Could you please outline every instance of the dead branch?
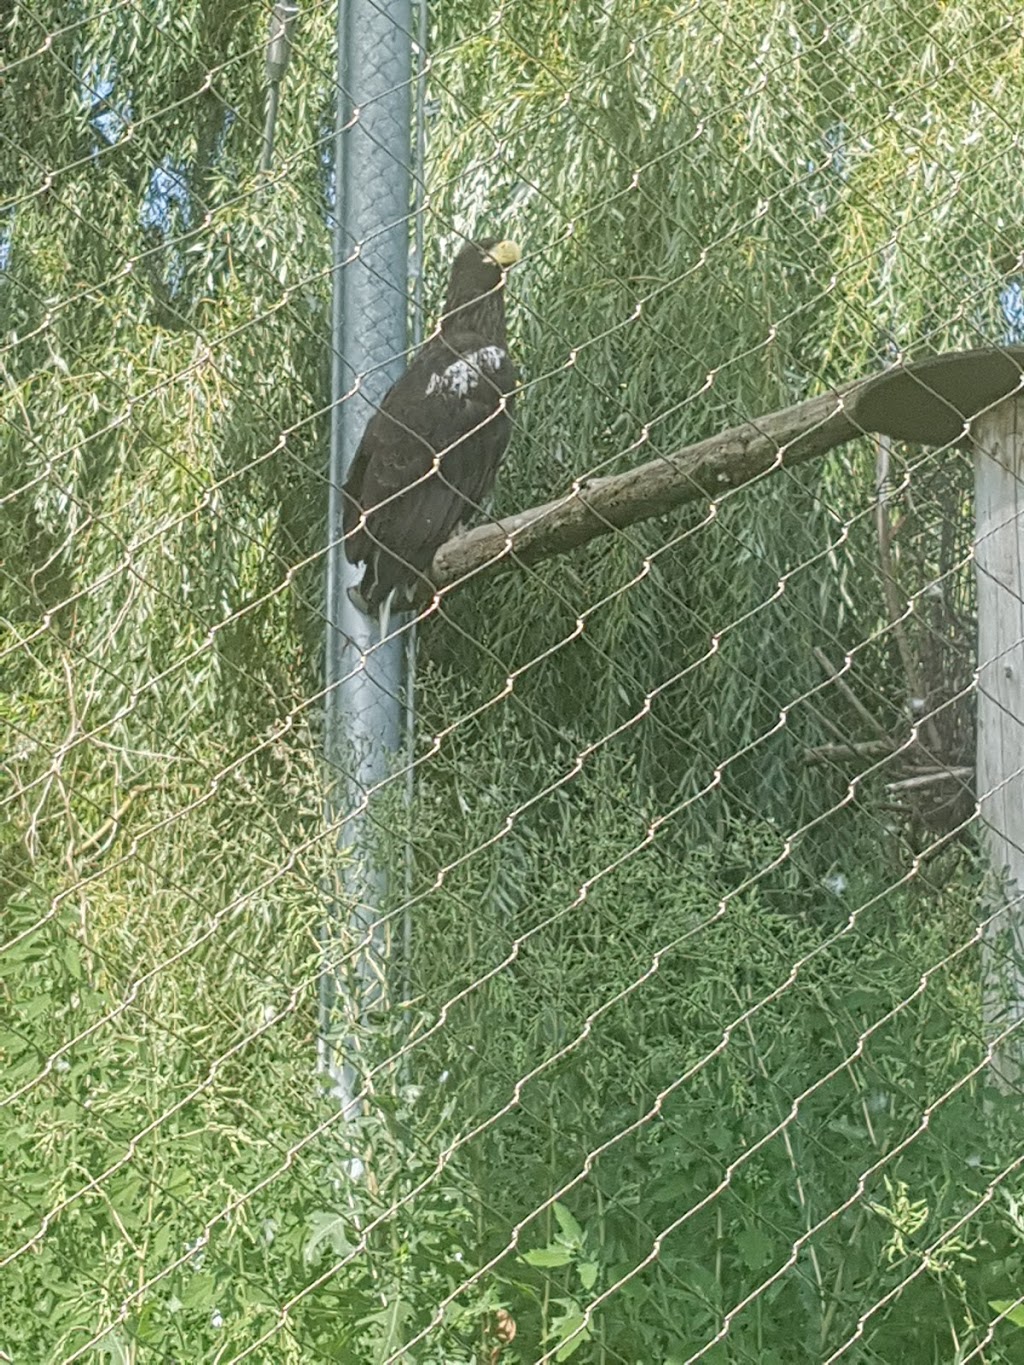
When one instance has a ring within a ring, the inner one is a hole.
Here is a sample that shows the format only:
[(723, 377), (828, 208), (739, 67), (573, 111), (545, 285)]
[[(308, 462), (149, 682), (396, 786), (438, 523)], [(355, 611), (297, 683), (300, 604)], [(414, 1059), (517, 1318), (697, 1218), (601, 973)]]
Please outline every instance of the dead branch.
[(970, 782), (974, 776), (974, 769), (966, 767), (955, 767), (951, 768), (939, 768), (921, 773), (915, 776), (886, 784), (886, 791), (892, 795), (902, 791), (916, 790), (942, 783), (951, 782), (962, 784)]
[(842, 676), (843, 670), (836, 667), (821, 648), (814, 647), (813, 652), (820, 665), (839, 691), (844, 695), (851, 706), (870, 728), (874, 729), (879, 735), (887, 739), (886, 732), (879, 722), (860, 700)]
[(887, 740), (870, 740), (823, 744), (807, 749), (804, 754), (804, 761), (809, 764), (835, 762), (842, 759), (861, 758), (867, 760), (891, 756), (896, 753), (895, 744)]

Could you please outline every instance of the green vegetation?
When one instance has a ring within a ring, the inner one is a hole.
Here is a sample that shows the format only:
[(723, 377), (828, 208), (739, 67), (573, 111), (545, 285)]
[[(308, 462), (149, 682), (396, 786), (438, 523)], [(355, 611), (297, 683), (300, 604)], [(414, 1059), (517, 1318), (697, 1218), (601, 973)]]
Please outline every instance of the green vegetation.
[[(892, 450), (891, 564), (902, 620), (887, 608), (874, 503), (876, 452), (869, 441), (547, 563), (469, 585), (419, 635), (416, 801), (408, 814), (396, 789), (380, 801), (383, 852), (402, 868), (412, 843), (407, 999), (363, 1039), (376, 1090), (371, 1115), (347, 1126), (315, 1076), (317, 930), (339, 857), (323, 824), (320, 727), (329, 275), (325, 170), (333, 93), (333, 15), (304, 9), (284, 92), (273, 184), (257, 177), (265, 11), (241, 6), (66, 7), (47, 0), (0, 10), (0, 178), (11, 204), (0, 216), (0, 496), (5, 497), (0, 574), (0, 1058), (0, 1349), (16, 1362), (254, 1361), (587, 1362), (822, 1362), (841, 1349), (854, 1362), (1024, 1361), (1019, 1116), (985, 1081), (975, 929), (981, 875), (967, 805), (890, 792), (904, 762), (823, 754), (822, 745), (909, 740), (910, 659), (926, 688), (926, 749), (940, 763), (971, 763), (970, 468), (962, 454)], [(426, 272), (432, 300), (460, 234), (500, 229), (526, 246), (510, 306), (526, 387), (497, 513), (555, 497), (583, 473), (619, 469), (882, 365), (895, 352), (997, 341), (1007, 330), (1000, 300), (1020, 251), (1020, 27), (978, 0), (923, 5), (544, 3), (484, 7), (463, 1), (432, 7)]]

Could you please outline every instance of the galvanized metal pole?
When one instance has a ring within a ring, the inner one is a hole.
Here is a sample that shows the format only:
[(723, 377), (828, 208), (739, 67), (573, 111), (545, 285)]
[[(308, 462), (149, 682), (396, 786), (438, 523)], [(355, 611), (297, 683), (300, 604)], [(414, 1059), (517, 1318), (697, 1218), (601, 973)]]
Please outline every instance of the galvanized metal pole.
[(375, 839), (373, 790), (389, 775), (402, 739), (404, 637), (394, 635), (381, 644), (377, 622), (366, 619), (348, 599), (347, 590), (360, 576), (346, 561), (341, 540), (341, 488), (371, 409), (403, 369), (407, 341), (412, 59), (411, 0), (339, 0), (337, 132), (336, 136), (331, 449), (326, 603), (327, 615), (325, 751), (332, 780), (327, 813), (339, 826), (339, 847), (348, 856), (342, 872), (344, 901), (323, 926), (324, 966), (321, 978), (321, 1062), (348, 1117), (360, 1112), (358, 1049), (374, 1010), (383, 1004), (388, 951), (387, 931), (380, 925), (388, 882)]

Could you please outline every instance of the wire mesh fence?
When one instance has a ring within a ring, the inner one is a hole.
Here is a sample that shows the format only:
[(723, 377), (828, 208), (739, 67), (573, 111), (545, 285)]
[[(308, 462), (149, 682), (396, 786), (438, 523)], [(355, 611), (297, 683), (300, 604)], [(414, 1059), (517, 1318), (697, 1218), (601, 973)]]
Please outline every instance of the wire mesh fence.
[[(1024, 1163), (1016, 1073), (991, 1066), (1018, 1024), (985, 999), (997, 880), (987, 862), (975, 769), (979, 670), (971, 441), (926, 445), (865, 433), (812, 460), (771, 414), (821, 396), (823, 414), (849, 381), (928, 352), (1006, 346), (1021, 337), (1020, 131), (1023, 41), (1019, 16), (983, 4), (715, 3), (447, 4), (406, 15), (413, 207), (403, 231), (423, 248), (396, 287), (434, 325), (453, 256), (467, 239), (509, 235), (524, 247), (505, 289), (519, 378), (512, 443), (482, 523), (500, 532), (446, 549), (417, 621), (408, 741), (371, 782), (324, 758), (325, 719), (345, 676), (326, 665), (331, 415), (403, 368), (396, 350), (331, 396), (331, 284), (396, 224), (386, 215), (335, 260), (336, 9), (302, 4), (268, 157), (264, 84), (268, 7), (0, 3), (0, 353), (2, 360), (0, 1014), (0, 1360), (45, 1361), (795, 1362), (1024, 1360)], [(317, 1069), (326, 918), (328, 973), (340, 990), (357, 1109)], [(663, 465), (687, 490), (626, 519), (595, 497), (601, 480)], [(527, 509), (586, 505), (590, 533), (544, 544)], [(710, 473), (679, 455), (732, 428)], [(371, 629), (348, 671), (370, 671), (382, 646)], [(354, 891), (364, 863), (388, 871), (371, 895)], [(366, 1002), (367, 937), (380, 985)]]

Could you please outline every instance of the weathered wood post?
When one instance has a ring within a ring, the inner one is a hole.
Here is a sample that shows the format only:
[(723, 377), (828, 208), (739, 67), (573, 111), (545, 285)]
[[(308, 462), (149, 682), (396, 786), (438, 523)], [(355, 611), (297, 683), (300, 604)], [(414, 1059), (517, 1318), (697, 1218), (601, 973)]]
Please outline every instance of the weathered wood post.
[(924, 444), (973, 447), (975, 463), (975, 559), (978, 616), (976, 686), (977, 708), (976, 795), (981, 842), (990, 868), (982, 909), (981, 976), (983, 1021), (992, 1053), (992, 1075), (998, 1087), (1017, 1090), (1024, 1075), (1024, 347), (1008, 346), (931, 357), (874, 379), (858, 393), (852, 407), (855, 420), (865, 429)]
[(998, 1040), (993, 1052), (994, 1079), (1004, 1089), (1016, 1088), (1024, 1071), (1024, 716), (1024, 397), (1018, 394), (1003, 400), (974, 419), (976, 522), (975, 554), (978, 613), (977, 701), (977, 795), (982, 840), (988, 853), (992, 882), (982, 954), (984, 1020), (988, 1039)]

